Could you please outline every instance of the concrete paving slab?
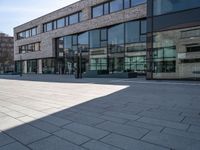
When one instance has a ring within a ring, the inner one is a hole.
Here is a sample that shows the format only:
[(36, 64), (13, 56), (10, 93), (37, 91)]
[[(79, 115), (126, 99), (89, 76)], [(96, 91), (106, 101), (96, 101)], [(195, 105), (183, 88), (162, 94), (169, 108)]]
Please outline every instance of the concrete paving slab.
[(88, 137), (84, 136), (68, 130), (64, 129), (63, 129), (61, 130), (60, 130), (54, 133), (53, 134), (57, 136), (65, 139), (75, 144), (80, 145), (90, 140)]
[(109, 132), (96, 128), (90, 126), (77, 123), (72, 123), (63, 127), (64, 128), (65, 128), (69, 130), (73, 131), (77, 133), (79, 133), (86, 136), (91, 138), (94, 139), (99, 139), (109, 134)]
[(116, 133), (127, 136), (137, 139), (139, 139), (149, 132), (149, 130), (142, 128), (130, 126), (124, 125), (119, 124), (107, 121), (108, 122), (105, 122), (95, 127), (99, 127), (98, 128), (106, 130), (111, 132)]
[(10, 143), (13, 143), (15, 140), (7, 135), (1, 132), (0, 133), (0, 147), (6, 145)]
[(137, 140), (123, 136), (114, 134), (110, 134), (112, 135), (109, 135), (101, 140), (102, 141), (105, 143), (107, 143), (123, 149), (128, 150), (169, 150), (168, 148), (164, 148), (156, 145), (147, 143)]
[(118, 148), (104, 143), (94, 140), (93, 140), (91, 141), (90, 141), (84, 144), (83, 147), (87, 148), (89, 150), (122, 150)]
[(21, 143), (28, 144), (43, 138), (48, 136), (51, 134), (48, 134), (48, 133), (33, 127), (29, 125), (23, 124), (25, 125), (22, 125), (18, 127), (5, 131), (7, 134), (21, 142)]
[(169, 147), (167, 148), (178, 150), (199, 150), (200, 146), (200, 142), (199, 140), (195, 140), (193, 139), (187, 138), (180, 136), (174, 135), (163, 133), (156, 132), (152, 132), (148, 134), (141, 140), (143, 140), (152, 143), (162, 146)]
[(27, 147), (26, 147), (23, 145), (17, 142), (16, 142), (9, 144), (2, 147), (0, 147), (0, 150), (31, 150)]
[(65, 149), (70, 150), (83, 150), (85, 149), (78, 146), (68, 142), (64, 140), (54, 136), (51, 136), (49, 137), (34, 143), (30, 144), (29, 147), (33, 150), (67, 150)]
[(140, 122), (152, 124), (158, 125), (162, 126), (167, 127), (178, 129), (185, 130), (189, 127), (189, 125), (175, 122), (162, 120), (158, 119), (151, 118), (145, 117), (143, 117), (139, 119), (136, 121)]

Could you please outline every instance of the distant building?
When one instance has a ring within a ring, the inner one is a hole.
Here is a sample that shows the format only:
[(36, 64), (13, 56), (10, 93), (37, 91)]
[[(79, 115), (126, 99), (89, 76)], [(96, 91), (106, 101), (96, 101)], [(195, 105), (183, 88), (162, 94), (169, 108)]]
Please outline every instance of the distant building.
[(3, 33), (0, 33), (0, 74), (4, 73), (13, 72), (14, 72), (14, 42), (13, 40), (14, 38)]
[(40, 73), (47, 74), (51, 73), (64, 74), (70, 74), (76, 71), (81, 73), (85, 76), (100, 77), (104, 77), (108, 76), (115, 77), (131, 77), (136, 72), (142, 74), (146, 73), (148, 79), (185, 79), (200, 78), (200, 0), (183, 1), (175, 0), (82, 0), (73, 4), (26, 23), (19, 26), (14, 29), (15, 43), (15, 60), (18, 71), (23, 71), (23, 73)]

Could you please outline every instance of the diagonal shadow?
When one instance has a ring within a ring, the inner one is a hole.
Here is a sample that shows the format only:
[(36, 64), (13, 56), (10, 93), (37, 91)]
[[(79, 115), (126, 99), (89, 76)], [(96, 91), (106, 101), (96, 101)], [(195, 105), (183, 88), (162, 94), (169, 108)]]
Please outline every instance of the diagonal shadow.
[[(65, 149), (69, 150), (73, 149), (74, 150), (85, 149), (81, 145), (91, 140), (99, 140), (110, 133), (106, 131), (98, 128), (94, 127), (108, 120), (108, 118), (102, 118), (103, 114), (111, 109), (125, 106), (127, 102), (120, 102), (116, 100), (116, 104), (113, 103), (113, 98), (122, 95), (127, 92), (129, 85), (113, 85), (105, 84), (106, 80), (101, 82), (97, 82), (101, 88), (100, 89), (112, 87), (114, 89), (107, 92), (100, 94), (100, 91), (88, 98), (83, 94), (76, 102), (72, 103), (73, 100), (69, 101), (70, 105), (67, 104), (60, 109), (53, 108), (51, 109), (46, 109), (46, 112), (32, 109), (29, 109), (31, 105), (26, 109), (17, 108), (17, 111), (21, 114), (25, 114), (24, 116), (17, 118), (11, 117), (0, 112), (0, 150), (8, 149), (13, 150), (24, 150), (28, 149), (39, 150), (65, 150)], [(78, 87), (82, 84), (85, 86), (89, 86), (92, 82), (94, 85), (94, 80), (89, 81), (85, 80), (81, 82), (74, 82), (74, 80), (70, 82)], [(22, 96), (33, 101), (34, 101), (34, 97), (26, 97), (26, 94)], [(26, 80), (20, 81), (22, 85), (28, 80), (24, 79)], [(15, 99), (13, 97), (7, 101), (10, 102)], [(17, 81), (19, 79), (13, 78), (8, 79)], [(40, 84), (40, 80), (35, 83), (33, 84)], [(5, 107), (7, 104), (0, 101)], [(0, 109), (4, 107), (1, 106)], [(14, 104), (17, 102), (13, 102)], [(18, 96), (21, 96), (16, 94)]]

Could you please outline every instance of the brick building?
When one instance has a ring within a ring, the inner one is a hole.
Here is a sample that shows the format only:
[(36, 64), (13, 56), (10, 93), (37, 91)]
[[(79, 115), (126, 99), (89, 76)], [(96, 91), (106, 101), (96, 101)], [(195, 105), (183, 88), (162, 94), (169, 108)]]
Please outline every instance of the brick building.
[(189, 78), (200, 78), (200, 73), (199, 62), (200, 56), (199, 44), (200, 30), (198, 26), (200, 26), (200, 2), (194, 0), (190, 1), (162, 0), (82, 0), (73, 4), (21, 25), (14, 29), (15, 43), (15, 60), (18, 73), (21, 69), (23, 73), (54, 74), (72, 74), (75, 72), (88, 77), (131, 77), (136, 74), (147, 74), (147, 79), (166, 79)]
[(3, 33), (0, 33), (0, 74), (4, 73), (13, 72), (14, 72), (14, 44), (13, 37), (11, 37)]

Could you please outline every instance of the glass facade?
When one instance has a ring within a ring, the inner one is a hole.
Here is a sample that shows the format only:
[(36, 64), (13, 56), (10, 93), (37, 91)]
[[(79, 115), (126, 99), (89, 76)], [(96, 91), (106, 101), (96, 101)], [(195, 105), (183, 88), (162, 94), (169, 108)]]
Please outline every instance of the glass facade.
[(42, 73), (45, 74), (51, 74), (55, 73), (55, 59), (51, 58), (47, 58), (49, 59), (43, 59), (42, 62)]
[(102, 15), (104, 14), (103, 9), (104, 5), (100, 5), (95, 7), (94, 7), (92, 11), (93, 17), (103, 16)]
[(37, 60), (28, 60), (27, 63), (27, 73), (37, 73)]
[(172, 32), (169, 34), (171, 32), (168, 32), (164, 33), (156, 33), (154, 36), (154, 49), (153, 53), (154, 65), (154, 71), (158, 73), (159, 72), (175, 72), (176, 70), (176, 62), (175, 64), (176, 58), (176, 40)]
[(147, 0), (131, 0), (131, 6), (133, 7), (147, 2)]
[(79, 51), (83, 52), (87, 52), (89, 49), (88, 50), (89, 46), (89, 33), (87, 32), (83, 33), (78, 35), (78, 47)]
[(146, 0), (112, 0), (109, 2), (103, 3), (99, 5), (95, 6), (92, 7), (92, 16), (93, 18), (105, 15), (111, 13), (119, 11), (125, 9), (132, 7), (134, 7), (138, 5), (143, 4), (147, 2)]
[(125, 33), (124, 28), (124, 24), (119, 24), (121, 25), (117, 25), (112, 27), (108, 29), (108, 42), (109, 52), (112, 53), (117, 53), (124, 52), (124, 31)]
[(154, 45), (153, 54), (154, 72), (157, 73), (176, 73), (177, 76), (183, 78), (193, 78), (197, 76), (200, 69), (200, 65), (198, 60), (200, 59), (200, 29), (198, 28), (184, 28), (186, 29), (170, 30), (171, 31), (158, 32), (154, 34)]
[(200, 1), (198, 0), (154, 0), (153, 3), (154, 8), (153, 12), (154, 10), (154, 15), (159, 15), (168, 13), (173, 12), (189, 9), (194, 8), (200, 7)]
[(18, 40), (30, 37), (37, 35), (37, 27), (34, 27), (32, 28), (19, 33), (17, 33), (17, 38)]
[(111, 13), (114, 12), (118, 11), (123, 9), (123, 0), (113, 0), (115, 1), (111, 1), (110, 4), (110, 11)]
[(70, 25), (75, 24), (79, 22), (79, 13), (75, 13), (77, 14), (70, 15), (69, 18), (69, 23)]
[[(99, 73), (108, 73), (125, 72), (134, 71), (141, 72), (145, 72), (146, 66), (145, 54), (146, 46), (144, 35), (146, 38), (146, 20), (140, 20), (136, 21), (132, 21), (116, 25), (106, 28), (97, 29), (82, 33), (74, 35), (70, 35), (58, 38), (57, 41), (57, 48), (58, 58), (61, 60), (62, 68), (65, 68), (64, 62), (72, 62), (72, 67), (76, 67), (77, 63), (76, 53), (82, 52), (81, 60), (82, 66), (82, 72), (86, 72), (90, 70), (94, 71), (95, 69)], [(135, 56), (135, 52), (140, 53)], [(66, 70), (62, 69), (60, 70)]]
[(94, 71), (98, 70), (96, 71), (102, 70), (100, 71), (107, 70), (107, 59), (105, 58), (92, 58), (90, 61), (90, 70), (96, 70)]
[(146, 69), (146, 56), (129, 56), (131, 57), (126, 57), (125, 60), (125, 70), (129, 72), (130, 71), (144, 72)]
[(56, 20), (43, 24), (43, 32), (47, 32), (50, 31), (63, 27), (74, 24), (78, 23), (82, 21), (83, 21), (83, 16), (82, 12), (79, 12), (72, 14)]
[(65, 26), (65, 18), (60, 18), (62, 19), (57, 20), (57, 28), (60, 28)]
[(40, 43), (38, 42), (39, 43), (34, 43), (26, 45), (19, 46), (19, 54), (32, 52), (39, 51), (40, 51)]

